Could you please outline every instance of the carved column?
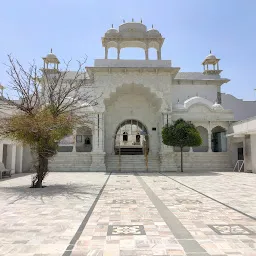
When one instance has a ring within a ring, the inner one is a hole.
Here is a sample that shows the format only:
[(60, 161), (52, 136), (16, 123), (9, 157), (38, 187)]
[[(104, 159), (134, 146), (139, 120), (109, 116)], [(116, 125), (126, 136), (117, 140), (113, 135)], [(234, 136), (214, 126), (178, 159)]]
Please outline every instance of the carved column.
[(93, 171), (106, 171), (105, 161), (104, 142), (104, 135), (103, 137), (104, 131), (104, 113), (96, 113), (94, 117), (94, 123), (93, 142), (93, 150), (91, 154), (91, 158), (92, 160), (90, 170)]
[(104, 123), (104, 113), (96, 113), (94, 117), (94, 124), (93, 141), (93, 152), (105, 151), (104, 150), (104, 140), (103, 135)]
[(211, 139), (212, 135), (211, 130), (211, 123), (209, 120), (208, 125), (208, 152), (212, 152), (212, 148), (211, 145), (212, 147)]
[(149, 59), (148, 52), (148, 48), (146, 48), (145, 51), (145, 59), (148, 60)]
[(105, 59), (108, 59), (108, 49), (109, 48), (105, 47)]
[(158, 51), (157, 49), (157, 56), (158, 60), (161, 60), (161, 47)]
[(118, 46), (117, 51), (117, 58), (119, 61), (120, 57), (120, 48)]

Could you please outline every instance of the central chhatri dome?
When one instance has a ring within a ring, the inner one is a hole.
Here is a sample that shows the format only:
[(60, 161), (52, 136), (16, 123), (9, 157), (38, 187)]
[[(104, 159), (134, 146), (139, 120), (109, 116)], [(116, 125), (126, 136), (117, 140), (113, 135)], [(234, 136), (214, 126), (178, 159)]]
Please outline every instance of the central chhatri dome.
[(132, 18), (132, 22), (127, 22), (120, 25), (118, 29), (115, 29), (113, 26), (107, 31), (102, 39), (102, 44), (105, 49), (105, 59), (108, 59), (108, 49), (113, 47), (117, 49), (117, 59), (120, 59), (120, 50), (123, 48), (132, 47), (141, 48), (145, 50), (145, 59), (148, 60), (148, 48), (154, 48), (157, 52), (158, 60), (161, 60), (161, 50), (164, 40), (161, 34), (158, 30), (154, 29), (153, 24), (151, 29), (148, 30), (146, 25), (141, 22), (135, 22)]

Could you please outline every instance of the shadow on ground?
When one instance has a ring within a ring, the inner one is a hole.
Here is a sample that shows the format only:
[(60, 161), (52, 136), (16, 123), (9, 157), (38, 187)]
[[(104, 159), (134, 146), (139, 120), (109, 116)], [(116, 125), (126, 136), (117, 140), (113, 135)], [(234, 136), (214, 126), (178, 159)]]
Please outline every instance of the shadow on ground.
[(59, 184), (46, 186), (45, 188), (29, 188), (29, 184), (21, 186), (4, 187), (0, 187), (0, 195), (3, 194), (6, 200), (10, 200), (9, 204), (13, 204), (21, 200), (39, 200), (43, 203), (45, 203), (45, 200), (50, 200), (57, 197), (61, 200), (63, 198), (68, 199), (72, 199), (85, 200), (92, 196), (97, 196), (101, 188), (101, 186), (85, 184), (78, 185), (73, 183), (68, 184)]

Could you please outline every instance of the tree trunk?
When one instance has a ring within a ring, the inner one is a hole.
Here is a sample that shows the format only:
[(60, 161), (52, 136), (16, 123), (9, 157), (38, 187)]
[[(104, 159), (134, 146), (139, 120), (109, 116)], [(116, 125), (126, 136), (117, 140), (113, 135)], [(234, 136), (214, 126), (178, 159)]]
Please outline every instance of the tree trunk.
[(183, 172), (183, 147), (180, 148), (181, 154), (181, 172)]
[(33, 186), (35, 188), (42, 188), (42, 183), (48, 171), (48, 159), (43, 156), (44, 155), (39, 154), (38, 160), (39, 166), (38, 164), (37, 172)]

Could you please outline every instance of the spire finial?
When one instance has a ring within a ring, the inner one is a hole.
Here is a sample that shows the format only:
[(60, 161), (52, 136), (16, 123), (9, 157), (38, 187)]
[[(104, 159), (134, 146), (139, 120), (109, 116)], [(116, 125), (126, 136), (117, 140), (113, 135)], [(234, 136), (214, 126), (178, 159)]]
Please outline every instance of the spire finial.
[(134, 22), (134, 18), (132, 18), (132, 22)]
[(141, 19), (141, 23), (143, 23), (142, 18)]
[(154, 26), (152, 23), (152, 28), (153, 30)]
[(112, 27), (113, 29), (113, 25), (112, 23)]
[(210, 53), (211, 55), (211, 51), (210, 49)]
[(125, 20), (123, 18), (123, 23), (125, 23)]
[(52, 47), (51, 49), (51, 54), (52, 52)]

